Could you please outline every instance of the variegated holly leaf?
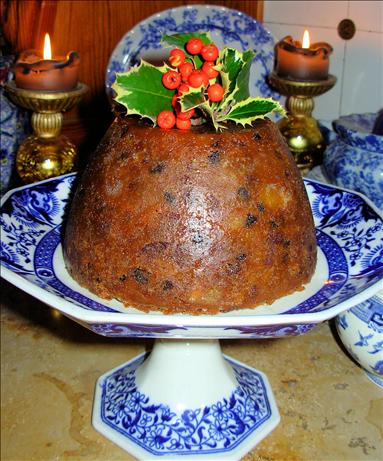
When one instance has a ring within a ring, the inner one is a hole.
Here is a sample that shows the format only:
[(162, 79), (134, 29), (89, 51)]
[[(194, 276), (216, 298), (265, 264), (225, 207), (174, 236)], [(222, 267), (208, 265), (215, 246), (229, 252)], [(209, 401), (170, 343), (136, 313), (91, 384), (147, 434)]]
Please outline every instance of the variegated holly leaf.
[(179, 98), (180, 105), (182, 111), (186, 111), (200, 106), (207, 101), (204, 95), (205, 88), (202, 85), (198, 88), (194, 88), (190, 87), (188, 92), (183, 93)]
[(225, 128), (225, 126), (220, 124), (216, 119), (217, 111), (217, 103), (212, 103), (206, 99), (205, 94), (205, 88), (202, 86), (198, 88), (190, 88), (189, 92), (183, 93), (179, 99), (182, 111), (186, 111), (194, 108), (198, 108), (202, 113), (203, 117), (212, 122), (216, 130)]
[(285, 109), (281, 106), (279, 102), (275, 101), (271, 98), (250, 97), (246, 99), (235, 103), (227, 114), (222, 114), (217, 117), (217, 122), (221, 123), (227, 120), (231, 120), (244, 126), (249, 125), (256, 119), (263, 118), (267, 115), (274, 112), (278, 113), (285, 117), (286, 114)]
[(217, 67), (221, 71), (222, 85), (226, 94), (231, 94), (235, 87), (235, 82), (238, 75), (243, 66), (244, 62), (242, 58), (242, 54), (235, 49), (229, 48), (225, 48), (221, 52), (219, 57), (217, 61)]
[(234, 101), (238, 102), (249, 97), (249, 84), (250, 70), (254, 54), (251, 50), (241, 53), (234, 49), (227, 48), (222, 54), (220, 60), (222, 83), (226, 95), (219, 105), (219, 109), (223, 109)]
[[(219, 72), (219, 76), (208, 83), (212, 84), (216, 82), (222, 84), (224, 91), (224, 99), (219, 102), (211, 102), (208, 97), (206, 88), (190, 88), (189, 92), (182, 94), (179, 98), (182, 112), (198, 107), (200, 120), (210, 119), (216, 129), (223, 129), (226, 121), (233, 121), (244, 126), (273, 112), (278, 112), (285, 117), (285, 111), (281, 105), (270, 98), (250, 97), (248, 89), (251, 65), (254, 57), (254, 52), (250, 50), (242, 53), (232, 48), (225, 48), (220, 54), (215, 67)], [(173, 111), (172, 100), (177, 91), (165, 88), (162, 82), (163, 75), (172, 68), (166, 65), (156, 67), (142, 60), (139, 66), (131, 69), (126, 73), (117, 74), (116, 82), (111, 86), (116, 92), (115, 100), (125, 106), (128, 114), (135, 114), (151, 119), (156, 125), (156, 120), (159, 113), (165, 110)], [(200, 38), (204, 44), (212, 42), (209, 33), (190, 33), (184, 34), (165, 35), (161, 42), (170, 46), (185, 49), (185, 45), (191, 37)], [(196, 68), (201, 68), (202, 62), (200, 57), (188, 54), (185, 50), (188, 61), (193, 61)]]
[(244, 100), (250, 96), (249, 89), (249, 85), (250, 71), (252, 63), (254, 56), (254, 54), (250, 49), (242, 54), (242, 58), (244, 63), (236, 78), (236, 83), (235, 87), (233, 91), (233, 99), (237, 102)]
[(156, 67), (142, 60), (139, 66), (126, 73), (117, 73), (116, 80), (112, 87), (116, 94), (115, 100), (127, 108), (127, 115), (136, 114), (150, 119), (155, 123), (158, 114), (164, 110), (173, 110), (171, 102), (175, 91), (165, 88), (162, 82), (162, 76), (168, 70), (168, 66)]

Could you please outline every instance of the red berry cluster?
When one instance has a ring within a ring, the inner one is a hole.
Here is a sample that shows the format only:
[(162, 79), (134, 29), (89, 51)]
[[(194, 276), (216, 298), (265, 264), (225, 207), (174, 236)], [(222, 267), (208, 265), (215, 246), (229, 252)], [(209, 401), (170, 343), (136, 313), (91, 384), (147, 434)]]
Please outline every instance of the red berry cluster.
[(168, 71), (163, 75), (162, 80), (163, 85), (168, 89), (176, 90), (172, 100), (172, 105), (175, 111), (163, 111), (158, 114), (157, 119), (158, 126), (165, 129), (169, 129), (175, 126), (180, 129), (187, 130), (192, 126), (191, 119), (195, 114), (194, 109), (182, 112), (178, 99), (183, 93), (188, 92), (190, 87), (194, 88), (198, 88), (202, 86), (206, 88), (208, 100), (212, 102), (218, 102), (222, 100), (224, 95), (224, 88), (218, 83), (209, 84), (209, 81), (218, 77), (219, 73), (214, 67), (219, 54), (218, 48), (212, 43), (204, 45), (201, 39), (197, 38), (192, 38), (187, 41), (185, 47), (187, 52), (191, 55), (199, 55), (204, 61), (200, 69), (196, 69), (194, 63), (188, 60), (184, 51), (178, 48), (172, 49), (169, 56), (169, 64), (176, 69)]

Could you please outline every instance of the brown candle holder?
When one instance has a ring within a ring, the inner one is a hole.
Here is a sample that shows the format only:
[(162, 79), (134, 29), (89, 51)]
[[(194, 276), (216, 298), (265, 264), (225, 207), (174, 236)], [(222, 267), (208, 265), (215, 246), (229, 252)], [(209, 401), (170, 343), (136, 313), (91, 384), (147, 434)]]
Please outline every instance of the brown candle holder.
[(269, 83), (273, 87), (281, 94), (287, 96), (286, 105), (288, 113), (287, 118), (281, 120), (278, 124), (281, 132), (294, 156), (296, 162), (303, 175), (315, 166), (322, 163), (323, 153), (326, 147), (325, 143), (317, 122), (312, 116), (312, 112), (314, 108), (314, 97), (323, 94), (331, 89), (335, 84), (337, 80), (336, 76), (329, 75), (327, 79), (316, 81), (298, 81), (279, 77), (274, 71), (269, 77)]
[(60, 135), (62, 126), (63, 117), (62, 113), (67, 111), (77, 104), (88, 90), (87, 86), (81, 83), (73, 90), (62, 92), (48, 92), (22, 89), (17, 87), (14, 82), (8, 82), (5, 87), (11, 100), (18, 105), (33, 111), (31, 121), (33, 132), (19, 147), (16, 158), (16, 169), (24, 183), (29, 183), (68, 173), (75, 169), (77, 160), (77, 152), (75, 147), (65, 135)]

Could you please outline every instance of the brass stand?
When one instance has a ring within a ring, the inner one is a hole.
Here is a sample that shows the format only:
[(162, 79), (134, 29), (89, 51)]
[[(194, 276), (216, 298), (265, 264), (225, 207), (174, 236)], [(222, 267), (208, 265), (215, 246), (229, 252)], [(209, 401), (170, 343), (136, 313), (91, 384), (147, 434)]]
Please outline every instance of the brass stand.
[(9, 82), (5, 86), (11, 100), (18, 105), (33, 111), (31, 122), (34, 133), (26, 139), (20, 146), (16, 158), (16, 167), (19, 175), (25, 184), (68, 173), (76, 167), (77, 154), (75, 146), (64, 136), (60, 135), (63, 118), (62, 113), (70, 109), (79, 102), (88, 90), (86, 85), (80, 83), (75, 90), (64, 92), (47, 92), (19, 89), (14, 82)]
[(331, 75), (325, 80), (309, 82), (297, 81), (280, 78), (276, 73), (272, 73), (269, 77), (270, 84), (281, 94), (287, 96), (286, 106), (289, 116), (278, 123), (280, 131), (285, 138), (289, 147), (302, 174), (305, 174), (316, 165), (322, 163), (323, 153), (326, 147), (317, 122), (311, 115), (314, 108), (314, 97), (323, 94), (331, 89), (336, 83), (336, 77)]

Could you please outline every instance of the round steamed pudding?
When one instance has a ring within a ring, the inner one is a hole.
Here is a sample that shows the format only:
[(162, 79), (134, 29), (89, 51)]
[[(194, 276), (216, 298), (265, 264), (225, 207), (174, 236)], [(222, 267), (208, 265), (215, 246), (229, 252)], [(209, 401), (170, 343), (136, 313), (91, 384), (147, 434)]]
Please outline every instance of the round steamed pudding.
[(248, 129), (231, 126), (225, 131), (217, 132), (205, 127), (187, 131), (158, 129), (139, 121), (117, 117), (90, 161), (75, 194), (65, 231), (64, 256), (68, 271), (78, 283), (103, 298), (116, 298), (128, 306), (167, 313), (214, 313), (271, 303), (278, 298), (300, 289), (310, 280), (316, 266), (316, 240), (312, 214), (302, 179), (293, 159), (275, 124), (268, 120), (260, 120)]

